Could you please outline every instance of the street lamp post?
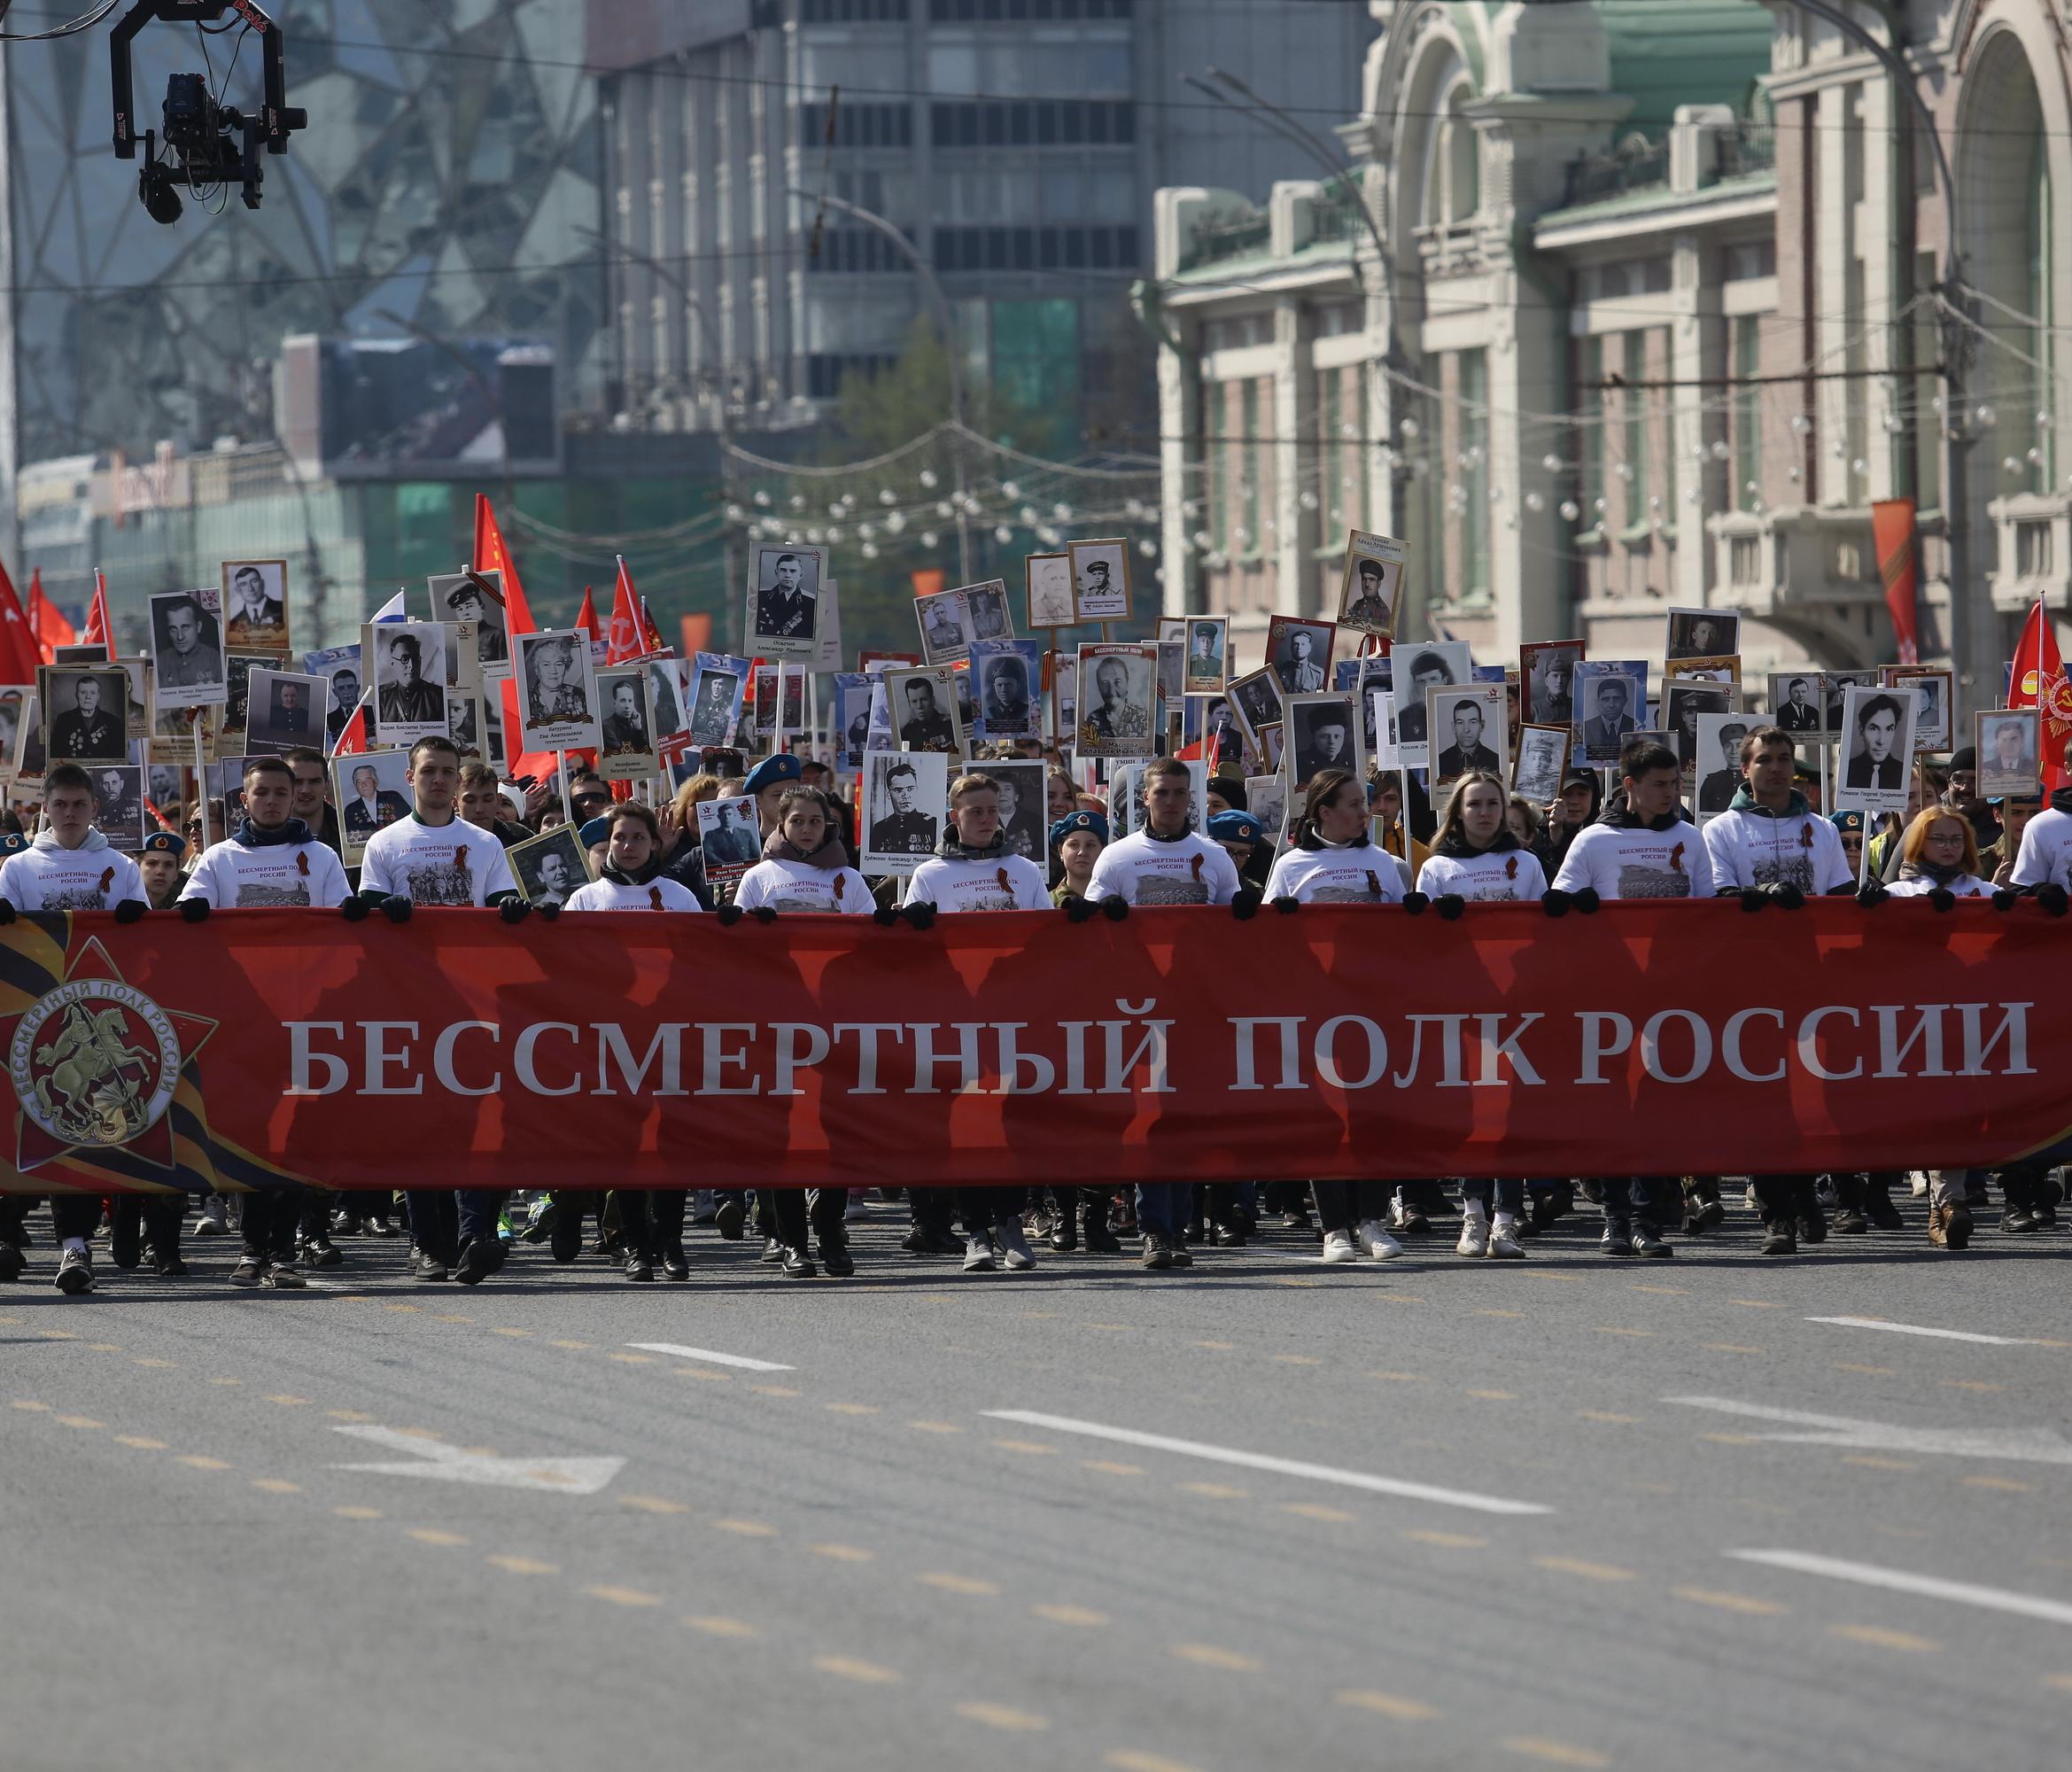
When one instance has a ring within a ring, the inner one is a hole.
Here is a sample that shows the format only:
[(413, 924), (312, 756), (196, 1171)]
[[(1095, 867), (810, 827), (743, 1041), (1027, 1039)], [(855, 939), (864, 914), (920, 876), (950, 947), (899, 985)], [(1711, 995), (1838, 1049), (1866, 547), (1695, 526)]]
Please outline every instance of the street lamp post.
[(972, 573), (970, 536), (966, 504), (965, 430), (966, 419), (962, 368), (951, 307), (935, 274), (905, 235), (889, 220), (845, 199), (788, 186), (789, 195), (850, 216), (889, 239), (913, 268), (931, 300), (945, 354), (953, 428), (952, 454), (960, 580), (970, 583)]

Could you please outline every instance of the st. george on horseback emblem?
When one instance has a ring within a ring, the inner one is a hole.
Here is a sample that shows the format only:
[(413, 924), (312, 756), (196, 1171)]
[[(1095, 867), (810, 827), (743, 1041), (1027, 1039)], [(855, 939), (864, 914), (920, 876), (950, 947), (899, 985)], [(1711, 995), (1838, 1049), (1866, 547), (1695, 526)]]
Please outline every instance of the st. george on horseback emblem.
[(3, 1034), (7, 1076), (21, 1115), (17, 1167), (26, 1170), (66, 1151), (134, 1147), (136, 1155), (171, 1167), (170, 1129), (164, 1123), (186, 1063), (214, 1029), (214, 1022), (166, 1009), (121, 977), (97, 939), (81, 948), (63, 982), (36, 999)]

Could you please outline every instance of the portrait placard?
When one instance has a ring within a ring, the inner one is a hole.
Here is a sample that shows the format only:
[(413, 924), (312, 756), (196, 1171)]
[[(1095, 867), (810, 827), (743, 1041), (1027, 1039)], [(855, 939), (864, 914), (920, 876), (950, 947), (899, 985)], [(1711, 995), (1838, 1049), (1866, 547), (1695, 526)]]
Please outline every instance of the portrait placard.
[(142, 655), (132, 657), (115, 657), (109, 662), (125, 673), (126, 735), (132, 746), (142, 741), (148, 741), (151, 734), (153, 703), (149, 657)]
[(1739, 613), (1707, 608), (1672, 607), (1665, 610), (1665, 660), (1668, 662), (1699, 659), (1739, 653)]
[(1575, 669), (1575, 702), (1585, 761), (1593, 767), (1616, 766), (1623, 747), (1638, 734), (1646, 717), (1646, 662), (1585, 659), (1579, 661)]
[(588, 854), (575, 827), (565, 822), (507, 849), (506, 857), (522, 896), (533, 906), (563, 906), (572, 893), (593, 878)]
[(1265, 657), (1285, 695), (1319, 693), (1329, 688), (1331, 657), (1337, 629), (1333, 623), (1306, 620), (1278, 614), (1269, 620), (1265, 649)]
[(1851, 686), (1845, 689), (1841, 757), (1833, 798), (1837, 810), (1859, 809), (1867, 813), (1905, 812), (1913, 767), (1913, 731), (1917, 697), (1912, 692), (1888, 690), (1874, 684)]
[(957, 674), (948, 667), (921, 666), (884, 672), (888, 707), (902, 750), (963, 757), (968, 750), (961, 717)]
[(1393, 538), (1353, 529), (1349, 532), (1339, 602), (1339, 626), (1385, 639), (1393, 633), (1401, 576), (1407, 556), (1407, 543)]
[(1131, 612), (1131, 587), (1129, 574), (1129, 548), (1127, 540), (1114, 539), (1070, 542), (1067, 547), (1067, 560), (1075, 587), (1075, 619), (1086, 622), (1112, 622), (1129, 619)]
[(1069, 556), (1065, 553), (1028, 555), (1025, 559), (1026, 626), (1033, 629), (1054, 629), (1073, 625), (1076, 619), (1074, 579)]
[(32, 690), (21, 702), (12, 760), (15, 785), (38, 794), (47, 768), (47, 753), (39, 694)]
[(690, 704), (687, 690), (689, 662), (672, 657), (651, 657), (645, 661), (648, 675), (648, 689), (658, 760), (664, 763), (683, 755), (690, 747), (686, 712)]
[(412, 804), (407, 780), (408, 753), (399, 750), (384, 750), (334, 758), (330, 763), (334, 801), (338, 812), (342, 859), (347, 866), (357, 866), (362, 860), (366, 843), (374, 832), (411, 814)]
[(254, 669), (266, 670), (281, 663), (276, 655), (267, 653), (253, 654), (232, 650), (227, 655), (228, 683), (226, 699), (218, 726), (220, 734), (240, 737), (246, 729), (249, 708), (249, 676)]
[(965, 591), (958, 587), (917, 596), (913, 600), (925, 661), (928, 664), (950, 664), (966, 661), (973, 636)]
[(1259, 821), (1277, 856), (1286, 844), (1289, 817), (1289, 807), (1285, 780), (1282, 774), (1246, 777), (1246, 807)]
[(1665, 681), (1706, 681), (1731, 686), (1738, 690), (1741, 680), (1741, 660), (1739, 655), (1710, 655), (1670, 661), (1665, 668)]
[(601, 711), (599, 773), (606, 781), (648, 780), (661, 772), (655, 738), (647, 664), (631, 663), (608, 668), (596, 674), (598, 704)]
[(127, 763), (129, 759), (127, 711), (128, 675), (119, 665), (44, 665), (38, 668), (38, 691), (45, 724), (43, 742), (50, 762)]
[(1845, 696), (1850, 688), (1881, 687), (1881, 673), (1875, 670), (1828, 671), (1822, 674), (1824, 709), (1824, 731), (1830, 742), (1839, 741), (1845, 727)]
[[(773, 739), (780, 725), (787, 734), (802, 733), (806, 719), (804, 672), (774, 664), (756, 665), (752, 680), (754, 734), (760, 740)], [(782, 680), (782, 707), (779, 708), (780, 676)]]
[(1041, 643), (1034, 640), (982, 639), (972, 642), (969, 671), (976, 680), (974, 737), (978, 742), (1042, 738), (1041, 694)]
[(2040, 710), (2032, 707), (1976, 711), (1975, 717), (1977, 780), (1976, 793), (1981, 799), (2032, 798), (2040, 794)]
[(1913, 688), (1919, 693), (1914, 738), (1915, 754), (1941, 753), (1953, 749), (1954, 673), (1952, 669), (1920, 666), (1893, 666), (1884, 673), (1890, 687)]
[(454, 574), (430, 575), (427, 581), (433, 619), (474, 626), (475, 658), (483, 681), (510, 675), (511, 652), (501, 570), (480, 571), (465, 567)]
[(688, 727), (691, 742), (697, 747), (733, 744), (752, 666), (749, 657), (699, 650), (691, 661)]
[(834, 766), (840, 773), (852, 774), (861, 771), (863, 756), (870, 747), (873, 677), (860, 671), (837, 673), (834, 678)]
[(1075, 654), (1053, 651), (1052, 655), (1052, 696), (1053, 713), (1052, 734), (1054, 742), (1065, 752), (1071, 753), (1076, 742), (1077, 703), (1077, 663)]
[(1576, 668), (1586, 657), (1585, 641), (1579, 640), (1527, 642), (1520, 646), (1521, 724), (1545, 727), (1566, 726), (1572, 734), (1576, 720)]
[(1516, 743), (1512, 782), (1513, 791), (1540, 806), (1551, 802), (1559, 792), (1573, 742), (1573, 726), (1564, 723), (1555, 725), (1525, 724), (1520, 727)]
[(1687, 782), (1696, 774), (1696, 792), (1692, 804), (1699, 824), (1730, 810), (1733, 798), (1742, 784), (1740, 750), (1742, 741), (1760, 722), (1758, 718), (1740, 711), (1704, 711), (1698, 716), (1695, 738), (1696, 767), (1686, 764), (1684, 773)]
[(24, 707), (35, 700), (35, 690), (30, 685), (0, 687), (0, 772), (7, 780), (12, 778)]
[(1134, 644), (1083, 644), (1078, 648), (1079, 680), (1082, 688), (1076, 753), (1082, 757), (1118, 758), (1149, 758), (1156, 750), (1158, 648), (1155, 643)]
[(696, 804), (697, 831), (708, 887), (730, 890), (748, 869), (761, 859), (762, 842), (757, 805), (753, 796), (737, 795), (700, 802)]
[(819, 656), (819, 597), (826, 564), (824, 553), (818, 548), (765, 547), (753, 548), (749, 587), (745, 650), (761, 657), (815, 663)]
[(457, 629), (451, 624), (434, 622), (385, 622), (363, 626), (361, 652), (372, 670), (373, 738), (377, 744), (407, 746), (423, 737), (446, 734), (445, 691), (450, 680)]
[(594, 664), (586, 633), (579, 630), (545, 630), (516, 637), (515, 642), (521, 727), (520, 749), (526, 752), (599, 748), (600, 741)]
[(1472, 683), (1465, 686), (1426, 690), (1428, 746), (1435, 754), (1430, 766), (1433, 799), (1469, 772), (1486, 772), (1507, 781), (1509, 748), (1506, 691), (1502, 684)]
[(246, 755), (281, 755), (292, 749), (313, 745), (322, 732), (320, 711), (330, 690), (325, 679), (306, 673), (254, 666), (248, 674), (244, 745)]
[(1365, 775), (1364, 730), (1354, 696), (1348, 691), (1291, 696), (1284, 701), (1283, 730), (1285, 735), (1285, 769), (1292, 797), (1305, 791), (1316, 775), (1328, 769), (1346, 769), (1363, 781)]
[(61, 664), (95, 664), (109, 663), (109, 647), (99, 642), (54, 646), (51, 658), (47, 662)]
[(289, 649), (287, 565), (285, 560), (245, 560), (221, 563), (221, 589), (227, 650), (268, 653), (281, 658)]
[(1418, 769), (1430, 766), (1427, 693), (1433, 688), (1465, 686), (1472, 681), (1472, 663), (1465, 641), (1432, 641), (1408, 647), (1399, 646), (1390, 654), (1395, 672), (1392, 686), (1396, 696), (1400, 766)]
[(1788, 733), (1818, 742), (1825, 729), (1823, 712), (1824, 678), (1817, 669), (1773, 673), (1767, 676), (1767, 698), (1773, 723)]
[(142, 766), (128, 764), (98, 764), (89, 768), (96, 804), (94, 823), (116, 851), (131, 854), (140, 852), (146, 828)]
[[(863, 773), (862, 871), (875, 874), (911, 874), (921, 861), (934, 854), (942, 829), (948, 788), (950, 758), (935, 750), (866, 753)], [(888, 673), (903, 678), (912, 672)]]
[(473, 759), (493, 762), (503, 773), (501, 752), (492, 748), (495, 742), (486, 716), (492, 696), (499, 708), (501, 703), (501, 682), (493, 682), (488, 689), (450, 688), (445, 691), (447, 717), (447, 734), (464, 761)]
[(1283, 718), (1283, 693), (1277, 673), (1269, 665), (1240, 677), (1230, 685), (1230, 701), (1247, 742), (1254, 754), (1263, 754), (1258, 735), (1266, 727), (1278, 723)]
[(1369, 719), (1374, 733), (1374, 742), (1370, 753), (1376, 768), (1382, 771), (1395, 771), (1402, 768), (1394, 695), (1392, 690), (1376, 689), (1368, 695)]
[(1714, 753), (1700, 745), (1700, 720), (1706, 715), (1723, 715), (1735, 711), (1736, 696), (1731, 688), (1712, 682), (1672, 680), (1664, 685), (1661, 717), (1663, 726), (1677, 736), (1675, 744), (1686, 792), (1696, 786), (1697, 772), (1702, 764), (1709, 763)]
[(1015, 639), (1005, 581), (996, 578), (960, 588), (965, 605), (966, 632), (972, 643)]
[(1047, 835), (1045, 783), (1046, 764), (1040, 759), (987, 760), (972, 765), (972, 771), (993, 780), (997, 785), (1001, 831), (1006, 852), (1030, 859), (1042, 868), (1047, 861)]
[(223, 703), (229, 689), (221, 591), (206, 587), (192, 590), (157, 594), (149, 598), (154, 681), (160, 710)]

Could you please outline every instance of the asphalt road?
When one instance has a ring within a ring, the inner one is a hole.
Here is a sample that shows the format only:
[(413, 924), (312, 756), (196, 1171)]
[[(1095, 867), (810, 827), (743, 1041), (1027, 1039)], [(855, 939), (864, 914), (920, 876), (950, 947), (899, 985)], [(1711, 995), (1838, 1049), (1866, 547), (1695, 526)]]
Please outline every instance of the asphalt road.
[[(12, 1772), (259, 1768), (1112, 1768), (1120, 1772), (1354, 1768), (2062, 1768), (2072, 1717), (2072, 1445), (2060, 1436), (2072, 1361), (2072, 1234), (1980, 1238), (1963, 1256), (1929, 1252), (1915, 1201), (1906, 1227), (1765, 1264), (1749, 1214), (1671, 1263), (1605, 1262), (1572, 1219), (1517, 1263), (1466, 1263), (1436, 1236), (1395, 1263), (1324, 1270), (1291, 1233), (1159, 1277), (1112, 1257), (1047, 1257), (1035, 1274), (974, 1276), (897, 1252), (901, 1209), (879, 1206), (856, 1228), (857, 1279), (787, 1282), (699, 1231), (689, 1285), (630, 1287), (596, 1259), (560, 1270), (532, 1248), (478, 1290), (412, 1285), (397, 1243), (344, 1242), (351, 1264), (305, 1295), (233, 1293), (221, 1244), (195, 1244), (189, 1281), (113, 1275), (85, 1301), (51, 1290), (46, 1219), (27, 1281), (0, 1288), (0, 1764)], [(1817, 1320), (1838, 1316), (1955, 1332), (1975, 1341)]]

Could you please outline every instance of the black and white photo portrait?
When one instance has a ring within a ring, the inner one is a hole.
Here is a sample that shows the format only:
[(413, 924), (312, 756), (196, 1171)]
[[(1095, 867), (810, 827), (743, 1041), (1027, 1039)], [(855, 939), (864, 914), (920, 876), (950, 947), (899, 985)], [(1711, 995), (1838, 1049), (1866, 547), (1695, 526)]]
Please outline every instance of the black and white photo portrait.
[(227, 695), (218, 729), (221, 734), (233, 736), (243, 734), (247, 726), (249, 677), (253, 669), (264, 670), (274, 666), (279, 662), (275, 655), (245, 653), (233, 650), (227, 655)]
[(463, 759), (487, 759), (490, 756), (485, 734), (486, 701), (492, 695), (501, 703), (501, 684), (491, 682), (486, 692), (451, 688), (445, 692), (447, 713), (447, 733)]
[(982, 773), (996, 781), (998, 789), (1000, 824), (1005, 852), (1028, 859), (1043, 867), (1047, 858), (1047, 828), (1044, 780), (1047, 765), (1040, 759), (988, 760), (981, 766)]
[(750, 666), (749, 660), (730, 655), (696, 654), (694, 661), (688, 726), (692, 743), (701, 746), (732, 744), (739, 723), (741, 703)]
[(1266, 727), (1281, 722), (1284, 697), (1277, 674), (1269, 666), (1239, 678), (1230, 685), (1230, 700), (1244, 727), (1247, 739), (1255, 754), (1263, 754), (1259, 735)]
[(1823, 731), (1822, 679), (1820, 672), (1809, 670), (1771, 673), (1766, 680), (1773, 722), (1781, 729), (1795, 734), (1819, 734)]
[(507, 858), (522, 895), (535, 907), (563, 905), (575, 890), (590, 882), (589, 859), (575, 826), (565, 823), (507, 850)]
[(289, 649), (286, 588), (287, 569), (284, 560), (224, 562), (221, 568), (226, 641), (228, 649), (283, 654)]
[(1701, 824), (1730, 809), (1734, 797), (1742, 784), (1740, 752), (1742, 743), (1757, 723), (1747, 714), (1733, 711), (1705, 711), (1698, 716), (1695, 743), (1696, 789), (1694, 809)]
[(1077, 660), (1075, 655), (1054, 653), (1052, 658), (1053, 740), (1063, 750), (1069, 754), (1077, 742)]
[(350, 645), (320, 649), (303, 654), (303, 672), (323, 679), (326, 688), (322, 703), (322, 738), (319, 746), (327, 750), (334, 747), (361, 697), (362, 685), (360, 646)]
[(1584, 660), (1576, 665), (1576, 708), (1586, 763), (1595, 767), (1616, 766), (1622, 748), (1641, 730), (1647, 711), (1645, 702), (1646, 665), (1644, 661)]
[(1241, 758), (1246, 744), (1245, 731), (1229, 696), (1218, 695), (1200, 703), (1199, 735), (1205, 744), (1205, 754), (1219, 761)]
[(142, 847), (145, 821), (141, 766), (125, 764), (96, 766), (89, 771), (96, 803), (95, 825), (117, 851), (136, 854)]
[(1671, 680), (1663, 687), (1662, 724), (1672, 733), (1687, 788), (1696, 784), (1697, 770), (1711, 758), (1699, 745), (1699, 720), (1705, 714), (1725, 714), (1734, 710), (1734, 695), (1727, 688), (1706, 682)]
[(227, 697), (228, 683), (220, 592), (204, 587), (194, 591), (157, 594), (149, 598), (154, 678), (160, 710), (222, 703)]
[(1718, 657), (1739, 653), (1739, 615), (1735, 612), (1705, 609), (1672, 608), (1666, 611), (1665, 661)]
[(15, 777), (20, 783), (40, 783), (46, 771), (48, 762), (40, 695), (32, 692), (22, 702), (12, 761)]
[(2040, 792), (2040, 715), (2036, 708), (2014, 710), (1980, 711), (1975, 715), (1977, 778), (1976, 792), (1981, 799), (2030, 798)]
[(858, 672), (837, 673), (834, 678), (834, 767), (842, 773), (860, 773), (863, 755), (869, 747), (873, 680), (869, 673)]
[(1913, 689), (1918, 693), (1915, 713), (1914, 750), (1918, 753), (1941, 753), (1953, 748), (1953, 672), (1944, 667), (1897, 667), (1889, 673), (1892, 687), (1900, 690)]
[(1222, 693), (1228, 683), (1228, 618), (1221, 617), (1190, 617), (1186, 621), (1183, 688), (1186, 695), (1214, 695)]
[(760, 664), (754, 669), (751, 680), (754, 730), (758, 738), (772, 738), (780, 728), (786, 734), (803, 731), (805, 719), (804, 672), (774, 664)]
[(1390, 537), (1354, 530), (1350, 532), (1339, 601), (1339, 625), (1362, 633), (1388, 637), (1393, 632), (1401, 576), (1407, 555), (1407, 544)]
[(408, 816), (412, 808), (407, 777), (408, 753), (399, 749), (339, 757), (332, 760), (333, 797), (339, 816), (343, 860), (349, 866), (359, 865), (367, 840), (374, 832)]
[(433, 575), (427, 579), (433, 619), (473, 624), (477, 661), (484, 679), (509, 673), (510, 647), (501, 570), (484, 572), (465, 570), (453, 574)]
[(1520, 727), (1517, 742), (1517, 759), (1513, 775), (1513, 790), (1537, 806), (1550, 803), (1559, 791), (1573, 742), (1573, 727), (1566, 724), (1552, 726), (1526, 724)]
[(1265, 654), (1285, 695), (1315, 694), (1327, 688), (1335, 631), (1334, 624), (1307, 621), (1287, 616), (1276, 616), (1269, 621)]
[(40, 673), (45, 708), (47, 754), (51, 762), (128, 762), (127, 674), (119, 667), (53, 665), (43, 667)]
[(1821, 677), (1825, 717), (1825, 732), (1830, 738), (1840, 739), (1845, 731), (1845, 697), (1851, 688), (1880, 687), (1880, 673), (1874, 670), (1826, 671)]
[(323, 679), (304, 673), (255, 667), (249, 673), (244, 749), (251, 755), (276, 755), (316, 742), (322, 733), (322, 709), (330, 687)]
[(974, 736), (982, 742), (1041, 737), (1041, 661), (1039, 642), (1008, 639), (974, 641), (969, 669), (975, 680), (976, 699)]
[(1158, 647), (1152, 644), (1083, 644), (1078, 649), (1080, 685), (1078, 755), (1098, 758), (1142, 758), (1152, 755), (1155, 750)]
[(764, 547), (753, 550), (747, 651), (767, 657), (816, 662), (819, 651), (819, 600), (824, 570), (823, 554), (814, 548)]
[(22, 714), (26, 703), (34, 698), (34, 691), (26, 688), (0, 688), (0, 768), (12, 773)]
[(964, 590), (946, 590), (914, 598), (916, 617), (926, 662), (932, 665), (962, 663), (967, 658), (972, 634)]
[(911, 874), (920, 862), (934, 853), (941, 834), (948, 788), (948, 758), (939, 753), (873, 752), (866, 755), (864, 772), (862, 868), (866, 874)]
[(697, 832), (709, 883), (722, 884), (733, 881), (761, 859), (762, 840), (755, 797), (741, 794), (697, 803)]
[(1429, 767), (1427, 692), (1467, 684), (1471, 679), (1471, 666), (1463, 642), (1429, 642), (1419, 645), (1398, 648), (1390, 655), (1395, 669), (1393, 689), (1396, 698), (1399, 747), (1401, 754), (1401, 766), (1416, 768)]
[(1471, 684), (1426, 692), (1428, 745), (1433, 754), (1430, 765), (1435, 793), (1471, 772), (1487, 772), (1503, 779), (1508, 775), (1509, 744), (1506, 696), (1502, 684)]
[(1851, 686), (1845, 693), (1841, 760), (1835, 799), (1837, 809), (1855, 808), (1869, 812), (1905, 812), (1913, 768), (1913, 735), (1914, 697), (1911, 693), (1889, 691), (1874, 685)]
[(635, 781), (648, 779), (659, 772), (648, 700), (648, 674), (645, 662), (607, 668), (596, 673), (596, 690), (601, 714), (600, 773), (606, 781)]
[(423, 737), (446, 734), (446, 643), (452, 630), (443, 623), (372, 623), (362, 630), (374, 672), (375, 737), (379, 743), (407, 746)]
[(1528, 642), (1520, 647), (1521, 720), (1525, 725), (1573, 727), (1577, 720), (1574, 672), (1585, 656), (1583, 641)]
[(1292, 791), (1301, 792), (1316, 775), (1328, 769), (1345, 769), (1362, 777), (1365, 752), (1362, 727), (1354, 694), (1329, 691), (1323, 694), (1288, 696), (1284, 705), (1285, 761)]
[(1076, 620), (1074, 579), (1069, 556), (1065, 554), (1031, 554), (1025, 560), (1028, 625), (1031, 629), (1071, 626)]
[(1131, 613), (1129, 571), (1129, 547), (1122, 539), (1069, 542), (1067, 553), (1075, 587), (1075, 616), (1081, 622), (1126, 621)]
[(948, 667), (915, 667), (884, 672), (890, 716), (902, 749), (917, 752), (964, 755), (965, 747), (956, 676)]
[(654, 734), (659, 750), (669, 750), (666, 741), (685, 733), (686, 722), (684, 716), (686, 661), (675, 658), (652, 658), (647, 662)]
[(531, 751), (596, 748), (600, 742), (592, 656), (586, 636), (580, 630), (547, 630), (516, 638), (522, 735), (521, 750)]
[(1005, 580), (992, 579), (961, 588), (966, 613), (966, 628), (972, 642), (1001, 641), (1014, 638)]

